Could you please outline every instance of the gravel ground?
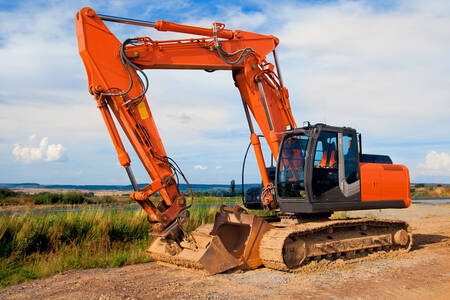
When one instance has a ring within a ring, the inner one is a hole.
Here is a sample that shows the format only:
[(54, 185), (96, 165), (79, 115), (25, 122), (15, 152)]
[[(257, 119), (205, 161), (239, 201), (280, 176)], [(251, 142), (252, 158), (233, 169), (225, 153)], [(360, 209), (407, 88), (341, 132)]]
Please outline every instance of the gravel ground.
[(408, 209), (394, 210), (352, 212), (351, 215), (401, 219), (410, 223), (413, 229), (415, 242), (412, 252), (406, 253), (390, 252), (372, 254), (366, 257), (348, 260), (314, 262), (295, 273), (285, 273), (263, 268), (252, 271), (207, 276), (200, 272), (182, 269), (167, 265), (152, 263), (115, 268), (67, 271), (48, 278), (29, 282), (9, 287), (0, 291), (0, 299), (176, 299), (407, 299), (450, 299), (450, 205), (414, 205)]

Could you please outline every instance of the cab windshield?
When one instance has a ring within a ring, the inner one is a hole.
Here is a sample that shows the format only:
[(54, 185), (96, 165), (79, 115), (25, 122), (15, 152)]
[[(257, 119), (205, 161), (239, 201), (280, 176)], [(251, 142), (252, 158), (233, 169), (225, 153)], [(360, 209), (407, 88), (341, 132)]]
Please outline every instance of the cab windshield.
[(305, 191), (304, 172), (306, 153), (309, 137), (305, 135), (299, 135), (295, 136), (291, 136), (285, 139), (284, 140), (282, 145), (278, 163), (277, 178), (278, 195), (283, 198), (305, 198), (306, 196)]

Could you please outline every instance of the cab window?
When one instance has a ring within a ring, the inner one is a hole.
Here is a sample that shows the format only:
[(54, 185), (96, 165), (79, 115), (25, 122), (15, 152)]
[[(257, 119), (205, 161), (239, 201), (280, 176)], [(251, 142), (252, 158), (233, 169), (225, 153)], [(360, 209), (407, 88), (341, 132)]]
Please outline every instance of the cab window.
[(277, 180), (278, 195), (283, 198), (305, 198), (306, 194), (305, 194), (304, 171), (306, 154), (309, 137), (305, 135), (298, 135), (296, 136), (291, 136), (285, 139), (282, 144), (279, 158)]
[(357, 140), (355, 134), (343, 134), (343, 149), (344, 159), (345, 173), (346, 183), (350, 184), (357, 181), (359, 178), (358, 174), (357, 153)]
[(317, 141), (314, 159), (312, 187), (314, 196), (318, 197), (324, 193), (338, 186), (338, 163), (337, 132), (322, 131)]

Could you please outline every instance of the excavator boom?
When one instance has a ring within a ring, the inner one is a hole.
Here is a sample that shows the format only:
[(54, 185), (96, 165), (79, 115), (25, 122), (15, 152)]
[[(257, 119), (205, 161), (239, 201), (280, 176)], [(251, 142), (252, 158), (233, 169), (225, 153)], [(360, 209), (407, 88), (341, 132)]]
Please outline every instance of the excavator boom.
[[(234, 79), (241, 94), (244, 107), (251, 131), (251, 136), (265, 187), (270, 186), (259, 139), (254, 131), (249, 112), (252, 113), (267, 141), (274, 157), (278, 154), (281, 133), (287, 126), (296, 127), (289, 105), (288, 94), (278, 76), (273, 72), (274, 66), (266, 61), (266, 56), (274, 51), (278, 43), (278, 38), (242, 31), (233, 31), (224, 28), (224, 24), (214, 23), (212, 29), (177, 24), (165, 21), (147, 22), (96, 14), (91, 8), (83, 8), (76, 16), (76, 25), (79, 50), (87, 71), (89, 84), (89, 91), (94, 95), (118, 154), (119, 163), (125, 167), (135, 190), (131, 197), (139, 203), (148, 214), (156, 229), (165, 235), (170, 234), (164, 230), (176, 228), (170, 226), (187, 204), (178, 187), (173, 173), (180, 171), (167, 156), (145, 96), (148, 86), (138, 74), (146, 78), (143, 69), (181, 69), (232, 70)], [(154, 41), (147, 37), (134, 38), (121, 43), (107, 28), (103, 20), (153, 27), (158, 30), (178, 32), (206, 36), (180, 40)], [(111, 111), (124, 131), (153, 181), (146, 188), (138, 189), (130, 167), (130, 160), (121, 140), (111, 115)], [(148, 198), (158, 191), (161, 195), (165, 204), (156, 207)]]

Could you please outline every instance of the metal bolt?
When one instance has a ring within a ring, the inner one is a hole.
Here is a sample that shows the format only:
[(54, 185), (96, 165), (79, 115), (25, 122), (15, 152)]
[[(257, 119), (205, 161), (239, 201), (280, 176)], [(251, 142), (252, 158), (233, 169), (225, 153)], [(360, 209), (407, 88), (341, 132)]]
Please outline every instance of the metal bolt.
[(161, 217), (162, 221), (165, 222), (169, 219), (167, 215), (163, 214)]
[(86, 10), (85, 14), (89, 17), (94, 17), (95, 14), (93, 10), (91, 9), (87, 9), (89, 10)]

